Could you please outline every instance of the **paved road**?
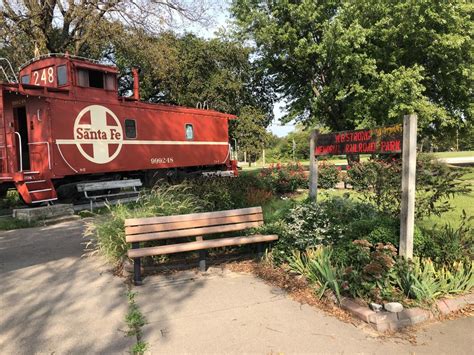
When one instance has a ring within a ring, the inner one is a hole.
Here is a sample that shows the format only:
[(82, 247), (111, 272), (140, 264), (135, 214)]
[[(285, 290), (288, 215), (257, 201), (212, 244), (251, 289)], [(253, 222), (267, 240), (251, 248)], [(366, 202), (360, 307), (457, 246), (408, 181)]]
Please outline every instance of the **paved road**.
[[(151, 346), (150, 353), (257, 353), (261, 354), (278, 353), (437, 353), (463, 354), (474, 353), (474, 318), (465, 318), (427, 326), (416, 333), (418, 345), (412, 345), (405, 340), (380, 338), (372, 331), (344, 323), (315, 308), (299, 304), (290, 299), (280, 290), (272, 287), (250, 275), (218, 270), (203, 276), (192, 271), (179, 273), (172, 277), (152, 276), (147, 278), (144, 286), (134, 288), (138, 293), (137, 300), (149, 323), (144, 328), (144, 338)], [(127, 306), (125, 295), (126, 288), (121, 279), (113, 276), (98, 258), (82, 258), (82, 222), (76, 221), (48, 227), (5, 232), (0, 233), (0, 354), (64, 353), (85, 354), (101, 353), (106, 354), (127, 353), (134, 340), (124, 336), (124, 318)]]
[(0, 354), (67, 353), (87, 354), (96, 353), (125, 353), (133, 343), (133, 339), (125, 337), (124, 331), (125, 325), (124, 320), (127, 309), (126, 288), (122, 280), (113, 276), (98, 258), (82, 258), (84, 241), (82, 237), (83, 223), (78, 221), (40, 228), (34, 228), (0, 233)]

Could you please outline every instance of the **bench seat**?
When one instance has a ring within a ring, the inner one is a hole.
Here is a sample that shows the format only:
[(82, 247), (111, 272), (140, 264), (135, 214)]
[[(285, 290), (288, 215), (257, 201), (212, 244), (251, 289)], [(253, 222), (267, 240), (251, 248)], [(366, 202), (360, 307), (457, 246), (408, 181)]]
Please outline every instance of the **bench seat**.
[(278, 235), (251, 235), (253, 236), (233, 237), (199, 241), (187, 242), (171, 245), (166, 245), (154, 247), (148, 247), (137, 249), (132, 249), (128, 250), (128, 256), (132, 258), (161, 255), (206, 249), (221, 247), (249, 244), (263, 242), (269, 242), (278, 240)]
[[(140, 258), (145, 257), (193, 251), (200, 251), (200, 269), (205, 271), (205, 250), (213, 248), (242, 245), (257, 243), (267, 243), (278, 240), (278, 235), (256, 235), (235, 237), (231, 236), (224, 236), (220, 234), (242, 231), (253, 228), (257, 228), (263, 225), (263, 215), (261, 207), (246, 208), (222, 211), (158, 217), (127, 219), (125, 225), (126, 242), (132, 244), (132, 248), (127, 251), (128, 257), (134, 260), (134, 284), (141, 284), (140, 263)], [(161, 240), (167, 240), (167, 245), (149, 247), (141, 247), (140, 243)], [(195, 241), (173, 243), (170, 241), (179, 238), (195, 238)], [(218, 238), (204, 240), (205, 236), (219, 234)]]

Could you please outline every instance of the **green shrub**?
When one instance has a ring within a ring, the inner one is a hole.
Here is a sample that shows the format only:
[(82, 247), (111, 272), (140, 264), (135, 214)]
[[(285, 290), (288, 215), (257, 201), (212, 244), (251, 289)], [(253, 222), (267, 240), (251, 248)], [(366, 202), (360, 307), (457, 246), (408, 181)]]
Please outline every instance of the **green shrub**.
[(276, 262), (284, 260), (285, 256), (290, 254), (294, 250), (304, 251), (309, 248), (314, 248), (320, 245), (332, 245), (334, 254), (340, 262), (344, 262), (347, 255), (347, 249), (351, 242), (356, 239), (370, 238), (371, 242), (389, 242), (398, 240), (398, 221), (388, 216), (382, 215), (370, 204), (339, 197), (333, 197), (317, 203), (309, 201), (298, 204), (286, 213), (285, 222), (286, 230), (279, 235), (279, 239), (274, 248), (274, 257)]
[[(451, 209), (448, 198), (456, 194), (469, 192), (469, 188), (461, 179), (463, 172), (449, 167), (445, 164), (438, 161), (428, 154), (419, 154), (417, 160), (416, 183), (416, 218), (422, 218), (432, 214), (439, 215)], [(373, 203), (380, 211), (390, 214), (395, 217), (399, 217), (401, 198), (401, 159), (371, 160), (353, 165), (347, 174), (347, 182), (352, 185), (354, 189), (362, 193), (365, 199)]]
[(126, 253), (129, 247), (125, 240), (124, 221), (129, 218), (139, 218), (157, 216), (163, 216), (196, 212), (201, 210), (201, 201), (194, 195), (189, 192), (189, 186), (183, 185), (178, 185), (172, 186), (164, 184), (149, 191), (142, 192), (138, 201), (136, 204), (108, 206), (110, 213), (99, 217), (87, 225), (85, 236), (91, 238), (88, 248), (103, 255), (111, 262), (117, 264)]
[(308, 181), (303, 166), (299, 163), (295, 164), (291, 163), (284, 165), (279, 163), (275, 165), (273, 163), (270, 167), (262, 169), (258, 175), (259, 178), (266, 188), (270, 189), (276, 193), (288, 193), (296, 191), (299, 188), (306, 188), (308, 185)]
[(474, 217), (468, 217), (464, 210), (459, 226), (452, 226), (449, 222), (440, 228), (436, 226), (431, 229), (423, 229), (419, 234), (415, 236), (414, 251), (417, 256), (429, 258), (439, 265), (450, 265), (456, 262), (474, 260), (474, 231), (470, 223)]
[(327, 189), (335, 188), (338, 182), (341, 181), (341, 176), (340, 169), (333, 164), (323, 161), (318, 166), (318, 185), (320, 188)]
[(349, 250), (348, 264), (342, 276), (344, 281), (343, 286), (344, 290), (354, 297), (361, 298), (370, 301), (374, 301), (379, 303), (386, 299), (393, 299), (397, 292), (391, 284), (390, 274), (395, 263), (395, 256), (398, 254), (396, 248), (390, 244), (378, 243), (374, 245), (366, 240), (356, 240), (352, 242), (352, 246)]

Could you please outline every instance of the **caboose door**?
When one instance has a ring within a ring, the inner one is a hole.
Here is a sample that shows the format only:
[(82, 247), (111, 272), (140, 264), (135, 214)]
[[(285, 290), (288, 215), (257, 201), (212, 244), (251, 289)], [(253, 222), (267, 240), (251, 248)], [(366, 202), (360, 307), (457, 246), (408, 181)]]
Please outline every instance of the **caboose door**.
[(16, 143), (16, 154), (18, 161), (18, 170), (21, 171), (30, 170), (29, 138), (28, 137), (28, 124), (26, 106), (20, 106), (13, 109), (15, 135)]

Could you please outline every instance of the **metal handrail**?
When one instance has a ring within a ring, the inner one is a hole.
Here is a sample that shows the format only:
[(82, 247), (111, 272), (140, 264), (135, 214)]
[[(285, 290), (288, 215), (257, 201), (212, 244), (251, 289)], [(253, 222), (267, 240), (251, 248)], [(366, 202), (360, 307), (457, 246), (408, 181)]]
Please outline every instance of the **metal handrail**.
[[(6, 61), (10, 69), (12, 74), (13, 74), (13, 77), (16, 81), (18, 84), (18, 78), (15, 73), (15, 71), (14, 71), (10, 61), (6, 58), (2, 57), (1, 59), (0, 57), (0, 61)], [(10, 81), (10, 80), (9, 76), (7, 76), (5, 71), (2, 65), (2, 69), (8, 81)]]
[(50, 147), (49, 142), (43, 141), (45, 142), (32, 142), (27, 144), (32, 145), (46, 144), (47, 145), (48, 157), (48, 167), (50, 171), (51, 169), (51, 164)]
[(18, 136), (19, 143), (19, 147), (20, 163), (20, 170), (18, 171), (23, 171), (22, 153), (22, 141), (20, 133), (15, 131), (14, 134)]

